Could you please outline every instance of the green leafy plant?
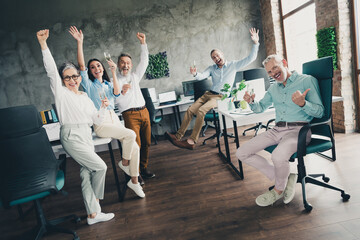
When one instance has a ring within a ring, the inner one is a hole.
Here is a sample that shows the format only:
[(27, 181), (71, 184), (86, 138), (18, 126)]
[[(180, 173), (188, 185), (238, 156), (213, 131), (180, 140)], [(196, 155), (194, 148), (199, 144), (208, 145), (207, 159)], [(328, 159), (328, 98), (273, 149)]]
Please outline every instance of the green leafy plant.
[(164, 77), (170, 77), (168, 64), (167, 60), (167, 56), (166, 51), (163, 52), (159, 52), (158, 54), (150, 55), (149, 56), (149, 63), (145, 73), (147, 79), (154, 79)]
[(336, 36), (335, 27), (330, 27), (328, 28), (324, 28), (318, 31), (316, 35), (318, 52), (317, 54), (319, 59), (320, 58), (328, 56), (332, 56), (333, 60), (333, 65), (334, 69), (337, 69), (337, 47)]
[(233, 97), (233, 100), (237, 100), (237, 92), (242, 90), (246, 87), (245, 80), (242, 80), (239, 84), (238, 88), (236, 88), (231, 90), (231, 86), (227, 83), (224, 84), (223, 89), (219, 90), (222, 92), (224, 92), (223, 96), (221, 100), (223, 100), (231, 96)]

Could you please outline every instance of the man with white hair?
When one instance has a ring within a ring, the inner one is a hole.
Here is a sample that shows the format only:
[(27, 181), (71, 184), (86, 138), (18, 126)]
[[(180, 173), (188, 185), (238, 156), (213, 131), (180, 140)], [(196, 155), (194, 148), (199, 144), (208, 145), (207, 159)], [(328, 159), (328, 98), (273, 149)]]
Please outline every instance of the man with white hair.
[[(204, 79), (210, 76), (212, 77), (213, 86), (211, 90), (204, 93), (195, 103), (190, 106), (185, 114), (184, 118), (178, 131), (174, 134), (167, 132), (165, 134), (169, 141), (171, 141), (175, 146), (188, 149), (193, 150), (198, 139), (204, 120), (206, 113), (217, 105), (217, 100), (221, 99), (222, 96), (220, 91), (226, 83), (233, 87), (236, 72), (241, 70), (256, 59), (259, 47), (259, 31), (254, 28), (250, 29), (251, 38), (254, 43), (249, 56), (241, 60), (233, 61), (226, 61), (222, 52), (217, 49), (213, 49), (210, 54), (215, 64), (209, 67), (202, 73), (197, 73), (195, 66), (194, 68), (190, 67), (190, 73), (198, 80)], [(194, 115), (196, 115), (196, 121), (192, 133), (188, 139), (181, 141), (181, 139), (184, 135)]]
[[(283, 197), (283, 202), (286, 204), (292, 200), (295, 194), (295, 185), (297, 181), (297, 174), (290, 173), (290, 168), (289, 159), (297, 151), (298, 134), (302, 126), (310, 122), (314, 117), (321, 118), (324, 112), (324, 108), (322, 103), (317, 79), (308, 75), (299, 74), (295, 71), (290, 71), (286, 60), (277, 55), (270, 55), (262, 62), (269, 76), (276, 80), (276, 83), (270, 86), (265, 95), (259, 102), (254, 101), (255, 94), (250, 95), (247, 91), (244, 95), (244, 100), (248, 102), (252, 110), (256, 113), (260, 113), (264, 111), (273, 104), (276, 112), (275, 127), (253, 138), (244, 144), (237, 150), (236, 155), (238, 159), (247, 164), (256, 168), (272, 181), (276, 181), (273, 189), (264, 193), (256, 198), (256, 204), (263, 207), (271, 205), (279, 199)], [(273, 145), (277, 145), (271, 156), (272, 164), (263, 157), (255, 153)], [(306, 143), (308, 144), (311, 139), (311, 130), (307, 134)]]

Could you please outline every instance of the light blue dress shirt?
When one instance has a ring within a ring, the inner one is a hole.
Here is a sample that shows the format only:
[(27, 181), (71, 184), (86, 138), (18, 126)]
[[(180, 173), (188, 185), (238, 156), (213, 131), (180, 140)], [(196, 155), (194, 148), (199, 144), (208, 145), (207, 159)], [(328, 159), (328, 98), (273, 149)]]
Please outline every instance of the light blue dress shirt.
[(80, 74), (82, 78), (81, 85), (90, 98), (93, 102), (95, 106), (99, 111), (100, 108), (102, 103), (100, 98), (99, 91), (101, 88), (104, 90), (105, 94), (108, 99), (110, 104), (107, 108), (109, 110), (113, 110), (114, 108), (114, 103), (115, 97), (119, 96), (118, 95), (114, 95), (113, 90), (113, 84), (110, 82), (104, 80), (102, 84), (97, 78), (93, 81), (90, 80), (88, 76), (87, 69), (84, 71), (80, 71)]
[(198, 80), (204, 79), (210, 76), (212, 77), (212, 84), (213, 82), (212, 90), (221, 93), (220, 89), (223, 89), (224, 84), (228, 83), (232, 88), (235, 78), (236, 72), (241, 70), (252, 62), (256, 59), (259, 47), (259, 43), (257, 44), (253, 44), (250, 54), (245, 58), (241, 60), (233, 61), (226, 62), (221, 69), (215, 64), (208, 67), (205, 71), (201, 73), (197, 73), (195, 77)]
[[(273, 104), (276, 112), (276, 122), (282, 121), (289, 122), (310, 122), (314, 117), (321, 118), (324, 113), (324, 108), (321, 100), (319, 88), (317, 79), (309, 75), (302, 75), (294, 71), (288, 79), (286, 85), (277, 82), (270, 86), (262, 99), (258, 102), (250, 104), (252, 110), (257, 113), (263, 112), (265, 110)], [(292, 94), (298, 90), (302, 93), (307, 89), (310, 89), (305, 98), (305, 104), (302, 108), (292, 101)]]

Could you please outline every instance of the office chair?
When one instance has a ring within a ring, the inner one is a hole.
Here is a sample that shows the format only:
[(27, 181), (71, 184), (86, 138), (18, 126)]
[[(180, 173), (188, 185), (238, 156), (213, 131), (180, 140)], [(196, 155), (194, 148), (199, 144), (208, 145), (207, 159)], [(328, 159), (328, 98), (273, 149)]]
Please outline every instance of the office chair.
[[(265, 69), (263, 68), (255, 68), (257, 69), (252, 69), (244, 71), (243, 72), (243, 77), (245, 80), (246, 81), (262, 78), (264, 79), (265, 90), (267, 90), (269, 88), (270, 84), (269, 78), (267, 73)], [(265, 126), (264, 126), (261, 121), (254, 126), (244, 130), (243, 132), (243, 136), (246, 136), (246, 132), (251, 130), (255, 130), (255, 134), (254, 135), (256, 136), (259, 130), (263, 128), (267, 128), (268, 124)]]
[[(148, 88), (141, 88), (141, 91), (145, 100), (146, 104), (146, 108), (148, 109), (150, 117), (151, 124), (151, 128), (153, 127), (153, 125), (159, 124), (159, 126), (163, 118), (163, 111), (162, 109), (158, 110), (156, 110), (151, 98), (150, 95)], [(157, 141), (156, 137), (151, 129), (151, 136), (154, 140), (154, 141), (157, 146)], [(156, 116), (156, 115), (159, 111), (161, 112), (161, 116)]]
[[(306, 174), (306, 171), (304, 161), (304, 156), (308, 154), (327, 151), (333, 148), (335, 144), (333, 136), (332, 125), (332, 84), (333, 72), (332, 57), (326, 57), (309, 62), (303, 64), (303, 73), (314, 76), (318, 80), (322, 102), (325, 110), (324, 115), (321, 119), (314, 118), (311, 123), (301, 128), (298, 137), (298, 145), (297, 152), (292, 155), (290, 161), (294, 161), (296, 157), (298, 160), (298, 177), (297, 182), (302, 184), (303, 203), (306, 211), (309, 212), (312, 210), (312, 206), (307, 202), (305, 188), (305, 184), (309, 183), (313, 184), (341, 192), (341, 196), (344, 202), (350, 199), (350, 195), (345, 193), (345, 191), (341, 189), (328, 184), (327, 183), (330, 179), (323, 174)], [(305, 145), (307, 132), (311, 127), (312, 135), (310, 145)], [(264, 150), (271, 152), (276, 148), (276, 144)], [(323, 182), (316, 179), (316, 177), (322, 177)]]
[(55, 194), (63, 188), (65, 181), (65, 163), (66, 155), (61, 155), (58, 160), (56, 159), (44, 128), (42, 127), (42, 123), (40, 115), (36, 108), (32, 105), (23, 106), (0, 109), (0, 151), (1, 157), (0, 180), (0, 206), (7, 208), (29, 202), (33, 200), (37, 218), (37, 234), (35, 239), (41, 239), (46, 232), (59, 232), (72, 234), (74, 239), (80, 239), (74, 231), (54, 226), (60, 223), (70, 220), (81, 221), (76, 215), (72, 215), (52, 220), (46, 220), (40, 201), (51, 194)]

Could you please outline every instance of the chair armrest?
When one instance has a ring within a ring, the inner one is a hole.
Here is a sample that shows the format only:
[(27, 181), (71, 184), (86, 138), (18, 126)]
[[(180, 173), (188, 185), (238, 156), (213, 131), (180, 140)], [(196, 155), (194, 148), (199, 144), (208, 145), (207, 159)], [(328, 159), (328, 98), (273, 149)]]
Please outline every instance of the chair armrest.
[(304, 125), (300, 130), (298, 135), (298, 139), (297, 154), (298, 156), (302, 157), (306, 155), (306, 136), (310, 128), (317, 126), (324, 125), (328, 125), (331, 123), (331, 119), (327, 119), (327, 120), (321, 122), (311, 123)]

